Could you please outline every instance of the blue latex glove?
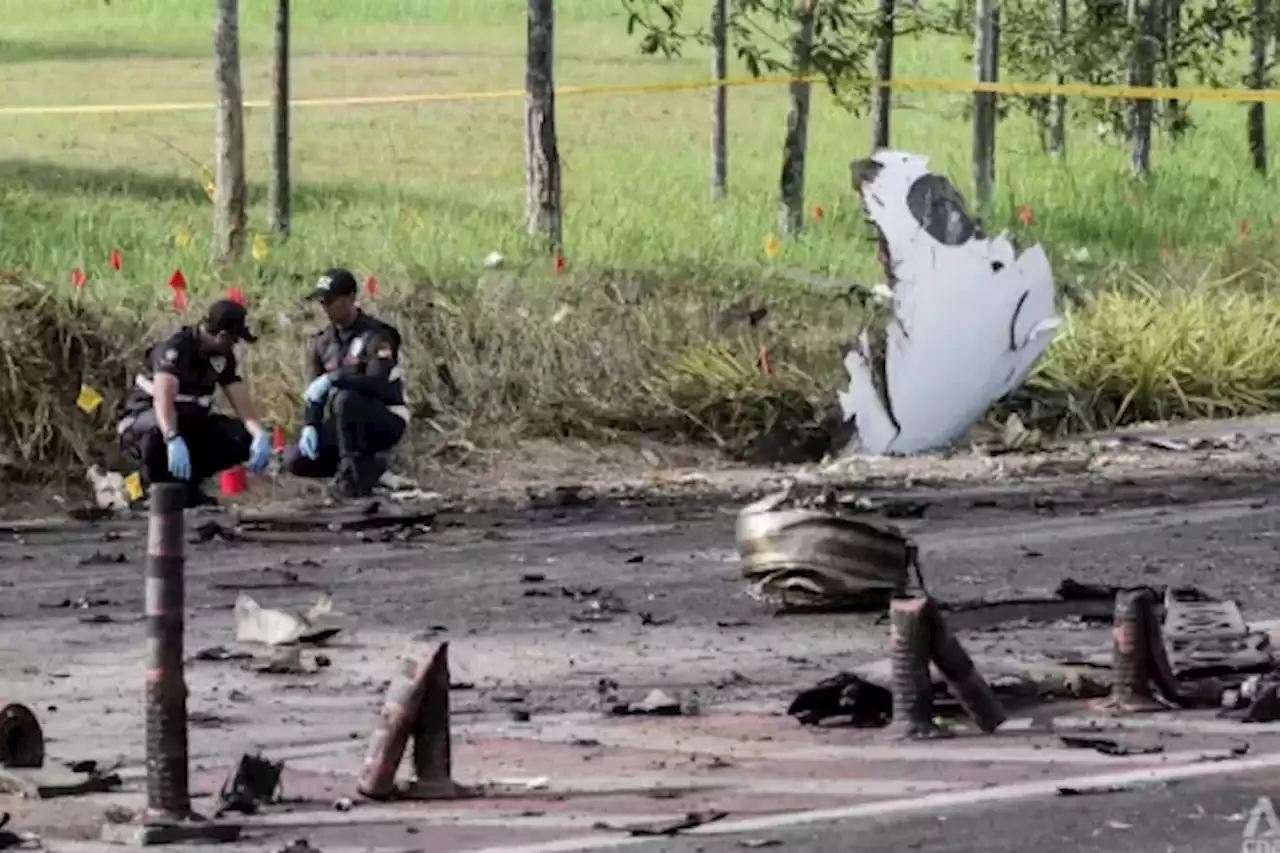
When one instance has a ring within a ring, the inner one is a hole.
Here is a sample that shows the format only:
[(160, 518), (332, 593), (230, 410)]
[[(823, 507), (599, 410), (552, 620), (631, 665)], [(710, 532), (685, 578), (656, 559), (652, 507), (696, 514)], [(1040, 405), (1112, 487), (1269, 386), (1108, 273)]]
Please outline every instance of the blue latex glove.
[(318, 377), (310, 383), (305, 392), (305, 399), (307, 403), (315, 405), (325, 402), (332, 387), (333, 380), (330, 375), (326, 374)]
[(191, 462), (188, 448), (182, 436), (177, 436), (167, 442), (167, 455), (168, 467), (170, 474), (179, 480), (185, 481), (191, 478)]
[(319, 450), (319, 439), (317, 427), (312, 426), (306, 426), (301, 433), (298, 447), (303, 456), (312, 460), (317, 459)]
[(251, 472), (260, 472), (266, 469), (270, 459), (272, 449), (269, 435), (263, 432), (254, 437), (251, 445), (249, 458), (247, 466)]

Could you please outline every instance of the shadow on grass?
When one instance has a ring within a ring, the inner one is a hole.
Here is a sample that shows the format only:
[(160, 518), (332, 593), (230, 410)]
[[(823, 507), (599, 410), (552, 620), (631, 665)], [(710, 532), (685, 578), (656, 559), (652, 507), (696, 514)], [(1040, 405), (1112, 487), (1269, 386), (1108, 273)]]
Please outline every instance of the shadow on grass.
[[(204, 190), (197, 180), (176, 176), (155, 175), (127, 168), (95, 168), (19, 159), (0, 160), (0, 184), (12, 195), (28, 192), (42, 196), (73, 196), (77, 197), (114, 196), (139, 200), (200, 205), (209, 203)], [(326, 184), (308, 183), (294, 185), (292, 195), (295, 211), (327, 209), (335, 203), (374, 202), (384, 204), (402, 203), (427, 208), (447, 207), (456, 215), (482, 214), (485, 208), (451, 197), (445, 199), (428, 193), (398, 190), (394, 193), (383, 187), (346, 184)], [(267, 201), (266, 185), (251, 183), (248, 188), (248, 204), (255, 205)]]
[(129, 42), (110, 44), (98, 42), (80, 43), (72, 42), (15, 41), (0, 39), (0, 64), (5, 63), (11, 64), (52, 61), (89, 61), (138, 58), (155, 59), (179, 58), (201, 54), (194, 50), (182, 51), (167, 49), (161, 46), (142, 46)]

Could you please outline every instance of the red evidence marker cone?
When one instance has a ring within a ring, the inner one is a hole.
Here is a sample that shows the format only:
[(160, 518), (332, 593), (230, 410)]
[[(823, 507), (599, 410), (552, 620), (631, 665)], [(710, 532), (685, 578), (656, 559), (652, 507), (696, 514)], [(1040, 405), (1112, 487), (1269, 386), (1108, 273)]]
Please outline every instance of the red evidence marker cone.
[(247, 472), (243, 466), (236, 466), (223, 472), (220, 477), (220, 491), (223, 497), (232, 497), (248, 491), (248, 483)]

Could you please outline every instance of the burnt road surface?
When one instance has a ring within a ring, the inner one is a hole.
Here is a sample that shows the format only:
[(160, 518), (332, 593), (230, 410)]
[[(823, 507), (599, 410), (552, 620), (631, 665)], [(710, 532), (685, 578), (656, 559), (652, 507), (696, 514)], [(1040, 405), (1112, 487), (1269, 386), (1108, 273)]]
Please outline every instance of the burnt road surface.
[[(687, 505), (629, 507), (607, 506), (501, 513), (441, 513), (432, 529), (405, 541), (361, 541), (358, 536), (328, 532), (266, 535), (188, 545), (187, 652), (235, 645), (233, 609), (238, 596), (247, 595), (265, 607), (304, 610), (327, 592), (344, 630), (327, 648), (303, 652), (304, 673), (265, 676), (235, 661), (194, 661), (188, 665), (193, 773), (211, 772), (246, 742), (267, 745), (279, 755), (302, 756), (319, 744), (352, 743), (354, 767), (399, 655), (413, 642), (450, 640), (457, 718), (463, 725), (507, 718), (516, 703), (535, 719), (569, 712), (594, 713), (601, 678), (635, 694), (657, 687), (704, 705), (753, 703), (777, 711), (799, 687), (885, 655), (887, 628), (875, 615), (774, 616), (745, 596), (733, 536), (736, 507)], [(947, 602), (1051, 594), (1064, 578), (1111, 584), (1188, 584), (1238, 599), (1248, 621), (1280, 617), (1277, 550), (1280, 491), (1261, 481), (1072, 489), (1021, 488), (983, 497), (938, 496), (923, 518), (896, 522), (919, 541), (929, 591)], [(57, 760), (121, 758), (137, 779), (143, 755), (141, 711), (145, 524), (123, 522), (71, 530), (7, 533), (0, 539), (0, 701), (23, 701), (38, 712)], [(1082, 840), (1070, 849), (1166, 850), (1164, 843), (1101, 847), (1096, 831), (1114, 798), (1087, 804), (1045, 801), (1043, 820), (1023, 808), (1009, 812), (1006, 841), (967, 846), (933, 837), (935, 817), (887, 825), (863, 849), (1007, 850), (1021, 825)], [(1106, 652), (1110, 631), (1086, 624), (1020, 624), (959, 632), (975, 657), (1027, 659)], [(850, 831), (836, 823), (785, 828), (790, 849), (834, 851)], [(982, 838), (984, 817), (952, 818), (962, 838)], [(1114, 819), (1137, 827), (1142, 819), (1168, 829), (1157, 799), (1139, 817)], [(691, 838), (660, 850), (731, 849)], [(1128, 830), (1115, 837), (1129, 844), (1140, 832)], [(57, 820), (74, 823), (70, 806)], [(1168, 808), (1192, 809), (1191, 799)]]

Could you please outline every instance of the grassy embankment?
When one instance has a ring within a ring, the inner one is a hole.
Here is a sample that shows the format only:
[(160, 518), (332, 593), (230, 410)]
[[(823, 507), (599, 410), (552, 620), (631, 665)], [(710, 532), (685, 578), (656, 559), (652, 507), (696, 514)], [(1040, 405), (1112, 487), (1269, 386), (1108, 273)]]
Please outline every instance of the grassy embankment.
[[(846, 306), (787, 277), (790, 271), (868, 280), (875, 266), (848, 180), (847, 161), (866, 152), (867, 124), (817, 97), (809, 148), (808, 203), (826, 214), (771, 261), (762, 250), (774, 227), (785, 97), (781, 87), (752, 87), (731, 93), (730, 200), (718, 206), (707, 199), (709, 100), (705, 93), (562, 97), (557, 106), (566, 189), (566, 271), (561, 275), (522, 242), (522, 102), (519, 98), (400, 106), (307, 108), (294, 111), (295, 235), (261, 261), (216, 271), (207, 265), (210, 210), (201, 170), (212, 158), (212, 114), (204, 111), (7, 117), (0, 141), (0, 268), (50, 285), (39, 307), (29, 286), (10, 295), (0, 347), (15, 370), (0, 392), (0, 433), (16, 466), (91, 458), (109, 437), (71, 407), (79, 378), (62, 369), (65, 337), (103, 338), (91, 356), (70, 358), (115, 402), (145, 332), (175, 323), (165, 282), (178, 266), (190, 281), (193, 309), (233, 285), (243, 288), (270, 339), (251, 354), (248, 368), (273, 418), (297, 418), (303, 332), (311, 325), (296, 298), (317, 270), (337, 262), (379, 278), (381, 307), (411, 338), (415, 397), (439, 403), (444, 433), (489, 445), (532, 434), (599, 436), (618, 429), (719, 440), (740, 451), (764, 425), (812, 420), (843, 381), (837, 356), (855, 321)], [(1242, 106), (1195, 105), (1196, 131), (1176, 146), (1157, 140), (1155, 180), (1142, 187), (1127, 180), (1126, 152), (1077, 126), (1065, 165), (1042, 157), (1031, 125), (1016, 117), (1000, 127), (997, 219), (1024, 244), (1039, 240), (1051, 251), (1061, 281), (1103, 296), (1089, 307), (1071, 309), (1067, 328), (1019, 404), (1041, 425), (1075, 428), (1137, 418), (1252, 411), (1273, 407), (1280, 382), (1280, 308), (1270, 286), (1275, 252), (1275, 186), (1247, 168)], [(0, 106), (210, 101), (209, 16), (202, 4), (171, 0), (105, 4), (83, 0), (0, 0), (6, 30), (0, 42)], [(311, 0), (295, 9), (296, 97), (520, 89), (523, 83), (523, 3), (434, 2), (427, 17), (404, 0)], [(697, 79), (707, 73), (702, 56), (675, 62), (639, 57), (612, 2), (560, 0), (558, 80), (563, 84)], [(905, 95), (894, 116), (894, 146), (922, 153), (968, 193), (969, 134), (960, 96)], [(243, 8), (244, 75), (249, 99), (268, 97), (271, 3)], [(937, 41), (901, 45), (899, 73), (966, 78), (963, 44)], [(264, 231), (270, 120), (256, 109), (247, 119), (254, 232)], [(769, 306), (761, 327), (719, 324), (722, 309), (742, 299)], [(52, 329), (48, 354), (32, 359), (29, 344), (37, 325)], [(480, 260), (493, 250), (508, 257), (505, 271), (484, 271)], [(765, 377), (754, 366), (759, 349), (768, 346), (774, 373)], [(90, 281), (78, 296), (69, 280), (75, 267)], [(107, 268), (112, 249), (124, 256), (121, 273)], [(437, 364), (447, 364), (453, 386), (440, 382)], [(1023, 207), (1035, 212), (1031, 226), (1018, 223)]]

